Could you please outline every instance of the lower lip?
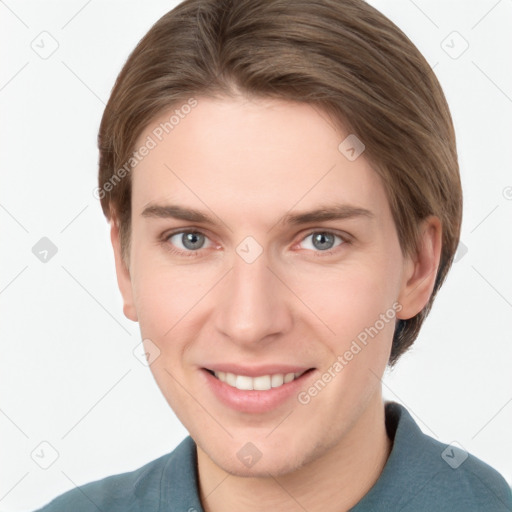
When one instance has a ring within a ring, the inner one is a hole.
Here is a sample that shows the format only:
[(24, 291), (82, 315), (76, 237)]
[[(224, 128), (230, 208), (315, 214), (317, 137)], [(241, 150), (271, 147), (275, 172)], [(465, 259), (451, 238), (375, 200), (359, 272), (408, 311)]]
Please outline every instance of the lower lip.
[(229, 407), (241, 412), (252, 413), (264, 413), (275, 409), (283, 404), (293, 396), (297, 396), (299, 392), (305, 388), (305, 382), (314, 371), (308, 371), (294, 380), (279, 387), (263, 391), (255, 390), (240, 390), (229, 385), (221, 381), (210, 373), (205, 369), (201, 369), (202, 374), (204, 374), (210, 389), (221, 402)]

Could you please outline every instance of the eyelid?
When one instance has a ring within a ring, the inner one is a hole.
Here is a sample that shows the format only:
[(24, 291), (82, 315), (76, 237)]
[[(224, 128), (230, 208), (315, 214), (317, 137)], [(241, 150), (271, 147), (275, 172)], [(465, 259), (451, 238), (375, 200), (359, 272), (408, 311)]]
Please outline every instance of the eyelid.
[(334, 247), (334, 248), (323, 251), (313, 251), (319, 254), (323, 252), (327, 253), (327, 252), (336, 250), (343, 245), (351, 243), (353, 239), (349, 234), (344, 232), (340, 232), (336, 230), (327, 228), (314, 228), (307, 231), (299, 240), (296, 245), (301, 243), (307, 238), (313, 234), (318, 233), (326, 233), (331, 234), (341, 239), (342, 243)]
[[(170, 238), (175, 235), (189, 233), (196, 233), (204, 236), (209, 242), (211, 246), (219, 246), (212, 239), (212, 238), (208, 233), (208, 231), (202, 228), (193, 227), (185, 228), (181, 227), (174, 230), (164, 232), (160, 238), (163, 243), (168, 243)], [(184, 251), (180, 249), (176, 249), (176, 252), (181, 253), (197, 253), (201, 252), (204, 248), (200, 249), (196, 251), (187, 250), (189, 251)]]
[(310, 229), (302, 236), (301, 240), (302, 240), (306, 237), (309, 236), (314, 233), (327, 233), (335, 235), (339, 237), (344, 240), (348, 241), (352, 239), (352, 236), (348, 234), (349, 233), (343, 231), (339, 231), (335, 229), (329, 228), (325, 228), (321, 227), (319, 228), (314, 228)]
[[(178, 249), (168, 242), (173, 235), (188, 233), (197, 233), (205, 236), (213, 247), (218, 246), (211, 238), (206, 229), (194, 227), (181, 227), (174, 230), (164, 232), (161, 236), (161, 240), (171, 252), (180, 255), (198, 255), (208, 248), (202, 248), (195, 251)], [(337, 251), (341, 246), (352, 243), (352, 237), (347, 233), (328, 228), (310, 228), (306, 233), (302, 234), (297, 242), (292, 246), (295, 246), (303, 242), (308, 237), (316, 233), (326, 233), (331, 234), (341, 239), (343, 242), (333, 248), (323, 251), (312, 251), (318, 254), (327, 253), (331, 251)]]
[(204, 235), (210, 238), (209, 230), (201, 228), (194, 226), (188, 226), (190, 227), (184, 226), (186, 227), (181, 227), (162, 232), (161, 239), (167, 239), (171, 236), (178, 234), (185, 233), (199, 233)]

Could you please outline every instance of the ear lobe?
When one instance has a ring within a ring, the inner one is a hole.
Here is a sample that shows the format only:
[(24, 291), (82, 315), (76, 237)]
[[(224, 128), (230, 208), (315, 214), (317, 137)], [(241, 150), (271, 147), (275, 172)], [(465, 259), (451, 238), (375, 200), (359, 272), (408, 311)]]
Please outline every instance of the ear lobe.
[(440, 261), (442, 242), (442, 226), (438, 217), (434, 216), (430, 216), (423, 221), (421, 226), (418, 252), (414, 258), (407, 258), (404, 267), (403, 280), (401, 290), (397, 300), (403, 306), (396, 318), (398, 318), (406, 320), (415, 316), (423, 309), (428, 302), (434, 288)]
[(122, 255), (119, 231), (119, 227), (117, 221), (113, 218), (110, 223), (111, 225), (110, 235), (114, 253), (117, 280), (119, 289), (123, 299), (123, 312), (126, 317), (134, 322), (138, 321), (136, 310), (133, 297), (133, 291), (129, 269), (125, 261), (123, 260)]

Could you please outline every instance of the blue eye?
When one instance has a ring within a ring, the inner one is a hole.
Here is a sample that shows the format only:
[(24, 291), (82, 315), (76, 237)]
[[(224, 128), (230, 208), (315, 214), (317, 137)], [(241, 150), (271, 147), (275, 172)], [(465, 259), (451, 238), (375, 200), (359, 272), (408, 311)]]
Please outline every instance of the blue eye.
[[(309, 247), (305, 247), (308, 249), (316, 250), (321, 252), (330, 250), (346, 242), (342, 237), (331, 232), (325, 231), (315, 231), (308, 234), (303, 240), (303, 242), (308, 239), (312, 237)], [(341, 242), (334, 246), (335, 239), (339, 239)]]
[[(178, 245), (178, 249), (175, 251), (179, 253), (196, 252), (203, 248), (205, 241), (209, 239), (202, 233), (195, 231), (184, 231), (170, 234), (166, 240), (172, 245), (174, 246)], [(179, 245), (180, 243), (181, 247)]]
[[(166, 247), (171, 253), (186, 257), (193, 257), (201, 255), (202, 249), (206, 249), (214, 245), (204, 233), (196, 230), (184, 230), (169, 234), (163, 236), (163, 241)], [(331, 250), (336, 248), (345, 243), (349, 243), (349, 239), (329, 231), (316, 230), (311, 232), (303, 238), (300, 243), (304, 245), (306, 240), (311, 239), (306, 244), (305, 249), (313, 251), (316, 255), (322, 255), (322, 253), (331, 254)]]

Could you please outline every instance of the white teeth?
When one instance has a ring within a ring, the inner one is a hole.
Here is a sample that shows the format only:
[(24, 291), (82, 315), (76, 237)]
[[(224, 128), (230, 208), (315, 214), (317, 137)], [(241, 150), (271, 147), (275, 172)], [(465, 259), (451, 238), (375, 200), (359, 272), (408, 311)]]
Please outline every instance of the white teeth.
[[(227, 372), (225, 375), (225, 379), (224, 382), (225, 382), (230, 385), (230, 386), (235, 387), (236, 381), (236, 375)], [(216, 375), (220, 380), (222, 380), (220, 376), (220, 371), (218, 375), (217, 373)]]
[(257, 390), (264, 391), (279, 387), (294, 380), (303, 374), (304, 372), (281, 374), (265, 375), (256, 377), (252, 377), (241, 375), (236, 375), (232, 373), (219, 371), (214, 373), (217, 378), (231, 386), (241, 390)]
[(253, 388), (253, 380), (252, 378), (247, 376), (237, 375), (236, 378), (235, 386), (237, 389), (244, 390), (252, 390)]
[(289, 373), (285, 375), (284, 379), (284, 383), (286, 383), (290, 382), (295, 379), (295, 374), (293, 373)]
[(269, 375), (265, 375), (267, 376), (262, 376), (253, 378), (253, 389), (256, 390), (267, 390), (271, 389), (271, 376)]
[(271, 376), (271, 384), (272, 388), (278, 387), (284, 384), (284, 378), (283, 374), (276, 374)]

